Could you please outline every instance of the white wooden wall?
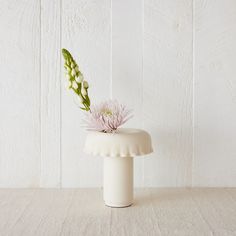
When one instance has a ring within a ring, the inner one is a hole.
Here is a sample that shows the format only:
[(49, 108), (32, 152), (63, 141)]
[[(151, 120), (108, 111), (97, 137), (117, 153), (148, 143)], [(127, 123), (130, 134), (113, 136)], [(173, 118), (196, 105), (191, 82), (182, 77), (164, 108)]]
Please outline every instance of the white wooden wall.
[(195, 1), (194, 21), (194, 84), (194, 121), (195, 126), (194, 133), (194, 151), (193, 174), (193, 184), (198, 186), (205, 185), (210, 186), (214, 185), (221, 186), (236, 186), (236, 42), (236, 0), (230, 0), (223, 1), (219, 0)]
[(78, 107), (76, 99), (65, 89), (63, 64), (60, 52), (62, 47), (68, 48), (74, 55), (91, 86), (90, 93), (93, 101), (98, 102), (113, 97), (133, 108), (135, 116), (126, 126), (139, 127), (148, 130), (152, 136), (155, 152), (148, 157), (135, 159), (135, 186), (236, 186), (236, 26), (236, 1), (232, 0), (58, 0), (24, 0), (14, 1), (0, 0), (1, 7), (0, 18), (0, 159), (0, 187), (93, 187), (102, 185), (102, 159), (87, 156), (82, 152), (86, 131), (81, 127), (82, 113)]

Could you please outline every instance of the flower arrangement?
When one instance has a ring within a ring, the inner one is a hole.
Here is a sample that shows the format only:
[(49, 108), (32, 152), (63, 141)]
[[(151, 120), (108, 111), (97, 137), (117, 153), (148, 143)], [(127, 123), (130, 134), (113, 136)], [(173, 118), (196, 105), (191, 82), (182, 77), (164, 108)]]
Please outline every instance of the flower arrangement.
[(80, 108), (86, 112), (86, 118), (85, 122), (89, 130), (94, 130), (103, 132), (108, 133), (115, 132), (119, 126), (123, 125), (125, 122), (131, 118), (131, 110), (128, 109), (123, 105), (119, 103), (115, 100), (109, 100), (100, 104), (95, 105), (91, 105), (89, 96), (88, 92), (89, 86), (88, 82), (84, 80), (84, 77), (78, 66), (76, 62), (69, 51), (65, 49), (62, 49), (62, 54), (65, 60), (64, 67), (66, 71), (66, 77), (68, 81), (68, 88), (74, 92), (78, 97), (82, 106)]

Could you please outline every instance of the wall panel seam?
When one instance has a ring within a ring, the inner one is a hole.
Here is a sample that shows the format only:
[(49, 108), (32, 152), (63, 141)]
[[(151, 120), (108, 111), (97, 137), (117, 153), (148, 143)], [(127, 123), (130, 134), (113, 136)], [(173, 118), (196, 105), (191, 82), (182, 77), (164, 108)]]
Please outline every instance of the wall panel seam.
[[(61, 131), (62, 129), (62, 108), (61, 110), (62, 104), (61, 102), (62, 98), (62, 90), (61, 86), (62, 72), (61, 63), (62, 65), (62, 55), (60, 51), (59, 61), (60, 63), (60, 74), (59, 72), (60, 78), (60, 97), (60, 102), (59, 100), (60, 105), (59, 107), (60, 111), (59, 113), (60, 115), (59, 120), (60, 118), (59, 124), (60, 122), (60, 130), (59, 132), (60, 136), (59, 140), (60, 139), (59, 143), (60, 143), (59, 147), (60, 149), (59, 151), (60, 155), (59, 160), (60, 158), (59, 165), (60, 165), (59, 170), (60, 171), (59, 176), (59, 187), (62, 188), (62, 151), (61, 153), (62, 145)], [(60, 34), (59, 33), (60, 37), (59, 43), (60, 47), (61, 50), (62, 44), (62, 11), (62, 0), (58, 0), (60, 1), (60, 28), (59, 26)]]
[[(141, 0), (142, 2), (142, 10), (141, 8), (142, 13), (142, 17), (141, 21), (142, 25), (142, 35), (141, 33), (142, 41), (142, 59), (141, 57), (142, 63), (142, 67), (141, 82), (141, 86), (142, 90), (141, 95), (142, 96), (141, 99), (141, 128), (144, 129), (144, 125), (143, 106), (144, 102), (143, 101), (144, 93), (143, 95), (144, 79), (144, 1), (146, 0)], [(145, 174), (144, 161), (144, 157), (142, 160), (142, 181), (141, 185), (142, 187), (144, 186), (145, 178)]]
[(112, 59), (113, 55), (112, 50), (113, 47), (112, 42), (112, 36), (113, 34), (112, 35), (113, 30), (111, 29), (113, 29), (112, 24), (113, 26), (112, 22), (112, 18), (113, 20), (112, 15), (113, 17), (112, 12), (112, 1), (114, 0), (110, 0), (110, 99), (113, 99), (113, 81), (112, 74), (113, 68)]
[(191, 186), (193, 187), (194, 184), (193, 177), (195, 155), (195, 78), (194, 74), (195, 70), (195, 40), (194, 42), (195, 36), (195, 0), (192, 0), (192, 156), (191, 175)]
[(40, 40), (39, 41), (39, 54), (40, 52), (39, 61), (39, 76), (40, 80), (39, 85), (40, 103), (39, 101), (40, 126), (40, 154), (39, 179), (39, 185), (41, 188), (42, 170), (42, 65), (41, 67), (42, 59), (42, 46), (41, 48), (42, 42), (41, 43), (42, 39), (42, 13), (41, 15), (42, 0), (40, 0), (39, 5), (39, 22), (40, 26), (39, 33)]

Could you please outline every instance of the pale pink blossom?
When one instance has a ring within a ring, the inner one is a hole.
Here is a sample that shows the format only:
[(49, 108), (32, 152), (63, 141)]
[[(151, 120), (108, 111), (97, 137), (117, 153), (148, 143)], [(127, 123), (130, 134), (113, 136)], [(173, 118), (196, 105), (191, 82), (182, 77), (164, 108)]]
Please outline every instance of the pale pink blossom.
[(120, 104), (115, 100), (110, 100), (100, 104), (91, 106), (89, 112), (86, 112), (86, 118), (85, 122), (88, 130), (93, 130), (110, 133), (115, 131), (118, 127), (122, 125), (128, 120), (132, 117), (131, 112), (131, 110), (127, 109), (125, 105)]

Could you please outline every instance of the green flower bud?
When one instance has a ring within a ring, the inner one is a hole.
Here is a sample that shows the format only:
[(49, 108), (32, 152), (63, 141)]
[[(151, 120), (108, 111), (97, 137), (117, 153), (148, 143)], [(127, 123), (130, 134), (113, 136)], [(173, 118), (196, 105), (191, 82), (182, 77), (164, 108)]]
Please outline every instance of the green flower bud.
[(83, 86), (81, 89), (81, 93), (84, 97), (85, 96), (87, 95), (87, 91)]
[(75, 78), (75, 79), (78, 83), (82, 83), (83, 81), (83, 76), (81, 74), (80, 76)]
[(75, 89), (79, 88), (78, 87), (78, 85), (76, 81), (73, 81), (72, 83), (72, 87)]
[(86, 89), (90, 88), (89, 87), (89, 85), (87, 81), (83, 81), (83, 87)]
[(76, 73), (79, 73), (79, 69), (77, 65), (74, 69), (75, 69)]
[(83, 105), (84, 101), (84, 98), (80, 95), (79, 94), (78, 98), (81, 104), (82, 103)]
[(69, 66), (66, 64), (64, 64), (65, 69), (67, 70), (71, 70)]
[(77, 75), (76, 74), (76, 73), (75, 69), (72, 69), (71, 74), (73, 76)]
[(75, 64), (72, 60), (71, 64), (71, 68), (74, 68), (75, 66)]

